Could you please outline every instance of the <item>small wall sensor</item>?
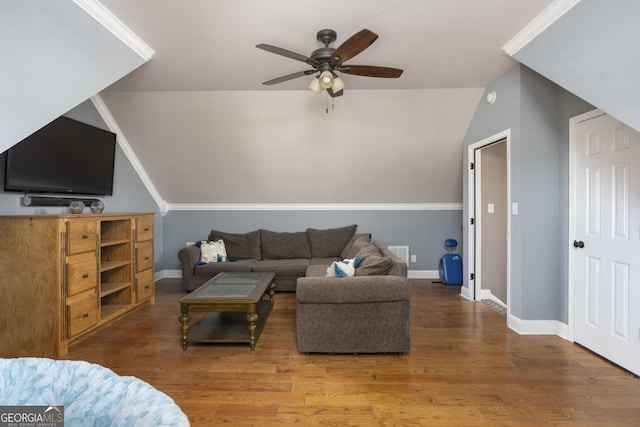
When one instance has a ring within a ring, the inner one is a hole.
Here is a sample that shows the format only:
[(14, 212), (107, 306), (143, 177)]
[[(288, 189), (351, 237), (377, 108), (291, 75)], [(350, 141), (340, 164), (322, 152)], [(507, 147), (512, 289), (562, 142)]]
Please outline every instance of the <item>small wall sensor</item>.
[(493, 92), (488, 93), (486, 97), (486, 102), (489, 104), (493, 104), (495, 101), (497, 96), (495, 91), (491, 91)]

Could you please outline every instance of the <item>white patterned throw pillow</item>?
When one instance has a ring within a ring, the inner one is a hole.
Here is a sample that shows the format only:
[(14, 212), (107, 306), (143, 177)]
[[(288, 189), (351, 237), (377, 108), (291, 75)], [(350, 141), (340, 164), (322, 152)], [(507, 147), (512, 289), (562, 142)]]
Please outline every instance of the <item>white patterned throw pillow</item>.
[(342, 261), (335, 261), (327, 268), (326, 277), (353, 277), (355, 274), (355, 270), (363, 260), (362, 258), (355, 258), (353, 259), (346, 259)]
[(226, 248), (222, 239), (217, 239), (214, 241), (202, 241), (200, 244), (201, 256), (200, 261), (204, 263), (221, 262), (227, 262), (227, 257)]

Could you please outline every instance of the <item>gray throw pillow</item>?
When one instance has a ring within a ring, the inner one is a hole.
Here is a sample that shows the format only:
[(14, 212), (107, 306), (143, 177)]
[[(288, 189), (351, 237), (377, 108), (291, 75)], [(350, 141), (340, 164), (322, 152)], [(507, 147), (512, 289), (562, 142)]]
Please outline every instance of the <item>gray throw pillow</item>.
[(355, 255), (354, 258), (364, 258), (372, 256), (380, 256), (382, 255), (380, 251), (376, 245), (372, 242), (368, 242), (370, 243), (365, 243), (358, 251)]
[(355, 224), (348, 226), (322, 230), (310, 228), (306, 230), (311, 251), (312, 256), (321, 258), (340, 257), (341, 253), (347, 244), (354, 235), (358, 226)]
[(209, 241), (213, 241), (217, 238), (223, 238), (228, 259), (253, 259), (260, 260), (261, 258), (260, 243), (260, 234), (259, 230), (241, 234), (237, 233), (229, 233), (216, 230), (211, 230), (208, 239)]
[(382, 275), (386, 275), (391, 268), (393, 264), (393, 260), (389, 257), (377, 256), (367, 256), (361, 263), (357, 269), (356, 267), (355, 274), (357, 276), (365, 276)]
[(339, 258), (346, 259), (352, 259), (356, 257), (356, 255), (364, 245), (371, 242), (371, 234), (356, 234), (347, 244), (341, 253)]

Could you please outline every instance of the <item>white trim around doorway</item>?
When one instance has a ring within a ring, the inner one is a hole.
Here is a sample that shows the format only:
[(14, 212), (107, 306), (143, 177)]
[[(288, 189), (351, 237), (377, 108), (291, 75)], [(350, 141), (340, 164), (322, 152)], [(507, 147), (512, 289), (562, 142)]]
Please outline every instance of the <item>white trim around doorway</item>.
[[(464, 270), (475, 276), (479, 267), (475, 259), (481, 255), (476, 236), (478, 232), (476, 225), (471, 225), (471, 220), (476, 218), (476, 193), (475, 188), (476, 180), (475, 173), (470, 170), (470, 165), (476, 161), (475, 151), (505, 139), (507, 155), (507, 206), (513, 207), (513, 202), (511, 198), (511, 132), (509, 128), (503, 131), (469, 145), (467, 149), (468, 184), (467, 199), (467, 220), (466, 236), (467, 248), (466, 267)], [(511, 263), (511, 215), (507, 215), (507, 315), (509, 319), (510, 311)], [(462, 296), (470, 300), (480, 301), (482, 297), (480, 286), (480, 281), (473, 280), (468, 276), (468, 287), (462, 289)]]

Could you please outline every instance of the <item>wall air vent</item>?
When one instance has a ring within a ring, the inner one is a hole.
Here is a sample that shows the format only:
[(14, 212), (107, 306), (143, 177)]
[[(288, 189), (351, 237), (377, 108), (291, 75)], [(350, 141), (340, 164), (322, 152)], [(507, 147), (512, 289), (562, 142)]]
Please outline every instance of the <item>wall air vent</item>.
[(400, 258), (408, 265), (409, 265), (409, 246), (388, 246), (388, 249)]

